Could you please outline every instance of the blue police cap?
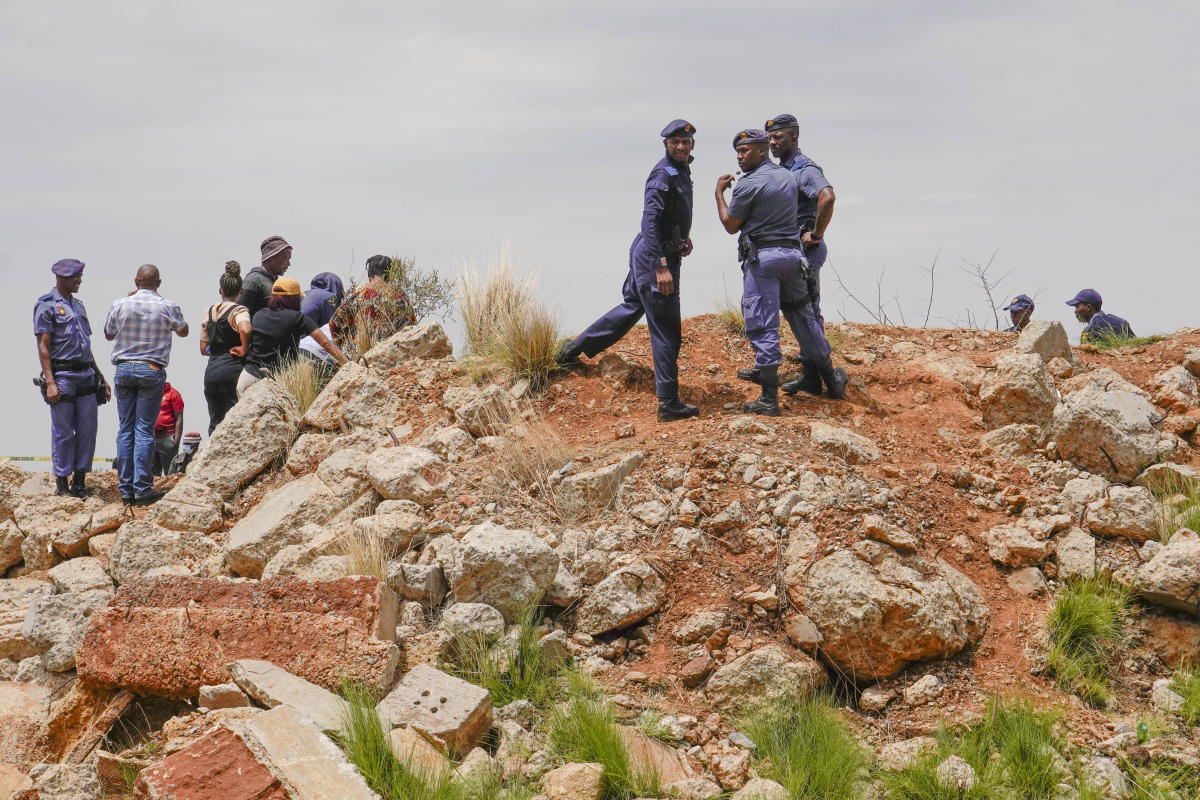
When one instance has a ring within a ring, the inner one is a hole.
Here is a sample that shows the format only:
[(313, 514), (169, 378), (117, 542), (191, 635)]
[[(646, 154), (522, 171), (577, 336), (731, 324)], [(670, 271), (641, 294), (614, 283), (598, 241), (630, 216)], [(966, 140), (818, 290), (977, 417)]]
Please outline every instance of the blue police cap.
[(661, 138), (665, 139), (677, 136), (681, 136), (694, 137), (696, 129), (690, 122), (682, 119), (674, 119), (661, 131)]
[(1079, 291), (1071, 300), (1066, 301), (1066, 305), (1073, 306), (1082, 303), (1086, 303), (1100, 309), (1102, 302), (1101, 294), (1090, 288)]
[(765, 131), (758, 129), (744, 129), (736, 134), (733, 140), (733, 148), (743, 144), (751, 144), (760, 143), (764, 144), (769, 142), (769, 136)]
[(765, 124), (765, 129), (769, 132), (777, 129), (792, 128), (799, 128), (797, 119), (792, 114), (780, 114), (769, 120)]
[(52, 273), (57, 276), (66, 277), (71, 277), (77, 275), (83, 271), (85, 264), (77, 259), (63, 259), (56, 262), (52, 267)]
[(1034, 308), (1034, 301), (1029, 296), (1022, 294), (1018, 294), (1008, 305), (1004, 306), (1002, 310), (1009, 311), (1021, 311)]

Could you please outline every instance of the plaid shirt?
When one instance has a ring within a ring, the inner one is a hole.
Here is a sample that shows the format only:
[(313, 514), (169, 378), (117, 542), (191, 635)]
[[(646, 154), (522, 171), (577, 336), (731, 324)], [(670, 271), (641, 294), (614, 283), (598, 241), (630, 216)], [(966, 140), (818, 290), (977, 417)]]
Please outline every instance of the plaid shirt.
[(134, 294), (114, 301), (105, 320), (104, 331), (107, 337), (115, 337), (112, 352), (112, 364), (124, 361), (149, 361), (164, 367), (168, 365), (172, 341), (171, 336), (172, 331), (178, 333), (185, 329), (187, 324), (178, 305), (148, 289), (140, 289)]

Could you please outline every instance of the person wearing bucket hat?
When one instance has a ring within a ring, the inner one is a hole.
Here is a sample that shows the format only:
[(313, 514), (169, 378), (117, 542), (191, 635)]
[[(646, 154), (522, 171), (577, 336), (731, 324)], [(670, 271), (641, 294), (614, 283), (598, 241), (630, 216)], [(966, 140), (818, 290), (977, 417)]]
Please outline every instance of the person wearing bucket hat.
[(1012, 324), (1005, 332), (1020, 332), (1028, 325), (1035, 307), (1034, 302), (1030, 297), (1024, 294), (1018, 294), (1009, 304), (1004, 306), (1002, 310), (1009, 311)]
[(97, 434), (98, 404), (107, 401), (111, 392), (95, 362), (90, 343), (92, 330), (83, 303), (75, 297), (81, 285), (84, 263), (75, 259), (61, 259), (50, 268), (55, 280), (55, 288), (37, 299), (33, 312), (34, 330), (42, 376), (35, 383), (42, 387), (43, 398), (50, 407), (51, 421), (51, 458), (57, 496), (87, 497), (90, 493), (85, 484), (85, 475), (91, 471)]
[(261, 265), (250, 270), (244, 279), (242, 291), (237, 300), (238, 304), (244, 306), (252, 316), (265, 307), (271, 295), (274, 281), (289, 269), (293, 248), (282, 236), (270, 236), (260, 244)]
[(698, 416), (698, 407), (680, 401), (677, 362), (682, 340), (679, 292), (682, 259), (692, 252), (691, 229), (693, 205), (693, 184), (690, 167), (696, 127), (685, 119), (674, 119), (660, 131), (666, 153), (651, 170), (645, 184), (641, 227), (630, 248), (629, 267), (622, 290), (623, 302), (606, 313), (575, 339), (563, 343), (556, 356), (556, 363), (565, 367), (575, 364), (581, 354), (592, 358), (618, 341), (644, 316), (649, 330), (653, 358), (659, 421), (664, 422)]
[(747, 335), (755, 354), (755, 367), (739, 371), (738, 377), (761, 385), (761, 397), (743, 405), (744, 412), (778, 417), (778, 369), (782, 359), (779, 340), (779, 317), (781, 310), (804, 352), (828, 387), (830, 398), (843, 398), (847, 378), (844, 370), (834, 368), (830, 359), (831, 348), (813, 312), (811, 295), (802, 253), (795, 174), (768, 159), (768, 135), (760, 129), (744, 129), (735, 136), (733, 142), (742, 176), (733, 189), (732, 198), (727, 204), (725, 194), (736, 178), (731, 173), (718, 178), (715, 194), (719, 218), (727, 233), (739, 233), (738, 254), (743, 275), (742, 308)]
[(1086, 343), (1091, 339), (1103, 337), (1133, 338), (1134, 334), (1128, 322), (1119, 316), (1102, 312), (1102, 296), (1096, 291), (1090, 288), (1081, 290), (1065, 304), (1074, 307), (1076, 319), (1086, 324), (1081, 334), (1081, 343)]
[(239, 399), (248, 388), (286, 363), (299, 357), (299, 341), (307, 336), (312, 336), (339, 364), (347, 362), (347, 358), (312, 319), (302, 313), (301, 306), (304, 293), (296, 279), (280, 277), (274, 281), (267, 306), (251, 317), (252, 331), (244, 369), (239, 377), (236, 390)]
[[(820, 271), (829, 256), (824, 236), (833, 214), (836, 197), (833, 188), (825, 176), (822, 168), (800, 151), (798, 143), (799, 125), (796, 117), (790, 114), (780, 114), (765, 122), (765, 128), (769, 135), (771, 151), (781, 166), (792, 171), (797, 181), (798, 195), (798, 219), (802, 233), (803, 252), (810, 268), (809, 275), (813, 314), (824, 331), (824, 321), (820, 306)], [(822, 382), (814, 364), (801, 350), (800, 357), (802, 369), (800, 376), (781, 384), (784, 393), (795, 394), (800, 391), (819, 395), (822, 390)]]

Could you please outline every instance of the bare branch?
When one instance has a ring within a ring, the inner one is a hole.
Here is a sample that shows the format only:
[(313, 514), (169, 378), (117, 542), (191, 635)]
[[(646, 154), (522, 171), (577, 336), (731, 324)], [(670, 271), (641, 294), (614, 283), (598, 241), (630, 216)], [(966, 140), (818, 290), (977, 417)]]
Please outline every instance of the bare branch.
[(940, 247), (927, 271), (930, 277), (930, 287), (929, 296), (926, 313), (922, 327), (924, 328), (928, 327), (933, 302), (935, 283), (935, 271), (937, 262), (940, 255), (941, 250)]
[(992, 267), (999, 250), (993, 252), (987, 263), (981, 266), (966, 259), (961, 259), (971, 268), (958, 267), (961, 271), (975, 278), (985, 295), (994, 318), (995, 329), (1000, 330), (1000, 318), (999, 309), (994, 298), (994, 290), (1011, 274), (1011, 270), (994, 279), (987, 274)]
[(847, 297), (854, 301), (864, 312), (878, 323), (882, 324), (882, 321), (876, 313), (872, 312), (870, 308), (856, 295), (847, 287), (836, 268), (829, 265), (840, 287)]

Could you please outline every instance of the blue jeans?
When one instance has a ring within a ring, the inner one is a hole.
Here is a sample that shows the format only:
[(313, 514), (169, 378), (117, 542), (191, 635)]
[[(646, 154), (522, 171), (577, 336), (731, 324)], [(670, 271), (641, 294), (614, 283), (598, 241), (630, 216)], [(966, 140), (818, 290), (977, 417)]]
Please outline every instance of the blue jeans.
[(155, 424), (161, 408), (166, 375), (164, 367), (144, 362), (122, 362), (117, 365), (114, 382), (119, 422), (117, 448), (119, 491), (122, 498), (129, 499), (144, 496), (153, 489), (152, 463), (155, 437)]

